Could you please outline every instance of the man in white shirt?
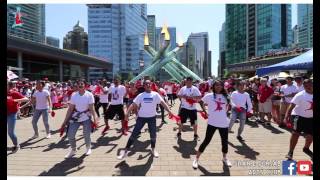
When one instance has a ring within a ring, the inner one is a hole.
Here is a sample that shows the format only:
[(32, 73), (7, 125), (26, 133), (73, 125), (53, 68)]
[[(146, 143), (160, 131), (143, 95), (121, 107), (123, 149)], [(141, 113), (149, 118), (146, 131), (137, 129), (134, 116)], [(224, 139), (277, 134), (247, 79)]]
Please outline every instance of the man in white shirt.
[(91, 139), (90, 135), (91, 135), (92, 126), (91, 115), (94, 119), (94, 124), (98, 124), (99, 119), (94, 109), (94, 95), (90, 92), (85, 90), (85, 84), (83, 81), (79, 81), (77, 85), (78, 87), (78, 91), (72, 94), (68, 110), (64, 121), (61, 126), (61, 130), (65, 128), (68, 123), (68, 127), (67, 134), (68, 138), (71, 148), (65, 158), (70, 158), (76, 154), (76, 141), (75, 136), (78, 129), (83, 124), (83, 136), (85, 140), (86, 148), (86, 155), (91, 155)]
[(109, 94), (111, 101), (109, 106), (106, 112), (105, 123), (106, 126), (102, 132), (103, 135), (110, 127), (108, 123), (108, 119), (113, 119), (117, 114), (122, 123), (122, 133), (123, 135), (127, 135), (128, 127), (127, 128), (128, 123), (127, 120), (124, 119), (123, 100), (126, 95), (127, 94), (126, 89), (123, 85), (120, 85), (120, 80), (116, 77), (114, 80), (114, 86), (111, 86), (109, 89)]
[(290, 160), (291, 160), (293, 156), (293, 152), (298, 141), (299, 137), (302, 133), (304, 133), (306, 140), (305, 145), (303, 149), (303, 153), (304, 152), (312, 158), (313, 158), (313, 153), (309, 148), (311, 144), (313, 141), (313, 110), (313, 83), (311, 80), (307, 79), (303, 81), (304, 90), (296, 94), (291, 101), (291, 103), (286, 113), (285, 119), (288, 121), (290, 118), (290, 114), (291, 116), (291, 121), (293, 124), (293, 128), (292, 135), (290, 140), (290, 144), (289, 151), (286, 157)]
[(297, 92), (297, 87), (293, 85), (293, 78), (289, 76), (289, 77), (286, 78), (287, 85), (282, 85), (280, 91), (280, 97), (282, 97), (280, 107), (280, 122), (279, 127), (285, 127), (285, 126), (284, 120), (285, 114), (292, 99)]
[(197, 133), (197, 113), (196, 104), (201, 98), (201, 94), (198, 88), (192, 85), (192, 81), (193, 81), (192, 77), (188, 77), (186, 80), (186, 86), (182, 87), (178, 93), (178, 96), (181, 100), (181, 108), (179, 114), (181, 118), (181, 122), (178, 122), (179, 127), (179, 131), (177, 134), (178, 137), (182, 136), (181, 135), (182, 128), (182, 124), (186, 123), (188, 118), (190, 119), (191, 126), (193, 126), (194, 133), (194, 137), (195, 141), (199, 137)]
[(295, 77), (295, 79), (296, 85), (295, 85), (297, 88), (297, 92), (300, 92), (304, 90), (303, 83), (303, 78), (299, 75)]
[(35, 104), (35, 108), (32, 120), (32, 124), (34, 132), (34, 136), (30, 139), (34, 139), (39, 137), (38, 127), (37, 124), (40, 117), (42, 114), (44, 124), (46, 131), (47, 135), (46, 138), (48, 139), (51, 137), (49, 125), (48, 119), (49, 121), (49, 115), (47, 114), (51, 113), (52, 109), (52, 105), (49, 91), (48, 91), (44, 89), (45, 83), (44, 81), (40, 81), (36, 83), (37, 89), (37, 90), (32, 96), (31, 103), (34, 104)]
[(246, 119), (246, 113), (248, 112), (252, 112), (252, 105), (250, 95), (246, 92), (244, 91), (245, 81), (239, 81), (241, 82), (237, 82), (237, 90), (231, 93), (231, 120), (229, 126), (229, 132), (233, 132), (231, 130), (237, 117), (239, 117), (240, 121), (240, 125), (238, 129), (237, 139), (240, 141), (244, 141), (242, 137), (241, 136), (242, 132), (243, 132)]
[(128, 120), (128, 116), (131, 112), (134, 109), (138, 109), (138, 118), (137, 118), (135, 126), (131, 135), (124, 150), (120, 151), (120, 155), (118, 157), (119, 161), (123, 159), (127, 156), (128, 152), (129, 149), (134, 142), (137, 138), (139, 133), (146, 123), (148, 124), (149, 132), (150, 132), (151, 144), (152, 152), (153, 156), (157, 158), (160, 154), (155, 150), (156, 138), (156, 108), (157, 104), (161, 104), (165, 109), (165, 110), (169, 112), (169, 116), (173, 115), (168, 106), (164, 101), (162, 97), (157, 92), (151, 91), (151, 81), (147, 79), (144, 83), (145, 92), (141, 93), (135, 98), (133, 102), (129, 107), (125, 115), (125, 119)]

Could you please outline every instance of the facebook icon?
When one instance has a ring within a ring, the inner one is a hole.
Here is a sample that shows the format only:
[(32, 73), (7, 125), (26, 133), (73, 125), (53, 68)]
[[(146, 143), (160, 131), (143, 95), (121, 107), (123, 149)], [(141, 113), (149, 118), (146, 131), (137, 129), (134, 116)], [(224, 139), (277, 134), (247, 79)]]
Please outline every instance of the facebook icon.
[(283, 161), (282, 164), (282, 175), (296, 175), (297, 168), (296, 165), (296, 161)]

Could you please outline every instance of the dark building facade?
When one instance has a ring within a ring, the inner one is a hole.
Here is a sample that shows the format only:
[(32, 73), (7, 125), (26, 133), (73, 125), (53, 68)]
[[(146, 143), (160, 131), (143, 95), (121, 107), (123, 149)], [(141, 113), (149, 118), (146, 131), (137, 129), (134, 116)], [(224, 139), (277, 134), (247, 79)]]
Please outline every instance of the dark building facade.
[(59, 42), (60, 44), (59, 38), (51, 37), (52, 36), (47, 36), (46, 39), (46, 44), (59, 48)]
[(84, 30), (83, 26), (81, 26), (79, 20), (76, 25), (73, 27), (73, 31), (69, 31), (67, 35), (64, 37), (63, 42), (63, 49), (66, 49), (78, 52), (84, 54), (88, 54), (88, 35)]
[(226, 63), (231, 64), (240, 63), (246, 61), (252, 57), (264, 55), (271, 50), (290, 47), (292, 42), (291, 15), (291, 5), (285, 4), (226, 4), (226, 25), (225, 29), (226, 47)]

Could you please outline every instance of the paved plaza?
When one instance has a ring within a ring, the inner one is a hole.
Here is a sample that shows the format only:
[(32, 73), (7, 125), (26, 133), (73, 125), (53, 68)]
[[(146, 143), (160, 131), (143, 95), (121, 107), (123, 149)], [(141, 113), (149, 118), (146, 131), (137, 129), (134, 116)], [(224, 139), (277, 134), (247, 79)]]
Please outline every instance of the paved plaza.
[[(7, 175), (30, 176), (146, 176), (228, 176), (249, 175), (253, 174), (258, 175), (274, 175), (282, 173), (282, 161), (288, 151), (288, 147), (290, 136), (289, 131), (279, 128), (274, 124), (269, 127), (250, 121), (246, 124), (242, 137), (246, 140), (244, 142), (240, 142), (235, 138), (239, 123), (235, 123), (233, 129), (234, 133), (229, 134), (229, 158), (234, 165), (230, 168), (223, 166), (222, 160), (220, 136), (217, 130), (211, 142), (201, 157), (199, 163), (199, 169), (195, 170), (192, 167), (192, 162), (199, 147), (205, 135), (206, 126), (206, 121), (198, 115), (200, 141), (193, 141), (193, 131), (189, 126), (185, 126), (185, 131), (179, 139), (176, 137), (177, 129), (177, 125), (166, 117), (168, 124), (161, 124), (161, 117), (157, 118), (157, 142), (156, 147), (160, 155), (160, 158), (155, 158), (151, 155), (150, 138), (146, 124), (143, 129), (141, 135), (135, 143), (128, 157), (124, 160), (117, 160), (117, 155), (121, 149), (125, 146), (130, 134), (122, 137), (120, 131), (121, 123), (118, 119), (110, 121), (111, 129), (102, 137), (101, 132), (104, 127), (103, 119), (99, 123), (100, 128), (92, 134), (92, 154), (89, 156), (84, 156), (85, 150), (84, 140), (82, 136), (82, 130), (79, 130), (76, 137), (78, 150), (75, 157), (68, 159), (63, 159), (69, 148), (68, 139), (59, 137), (59, 128), (66, 114), (66, 109), (56, 110), (56, 116), (50, 119), (50, 124), (52, 132), (52, 139), (45, 139), (45, 133), (42, 118), (40, 119), (38, 124), (40, 132), (40, 138), (33, 140), (28, 140), (33, 134), (31, 122), (31, 118), (27, 118), (17, 121), (16, 128), (16, 133), (22, 149), (15, 154), (11, 154), (12, 143), (9, 137), (7, 138), (8, 142), (7, 159)], [(297, 145), (294, 155), (294, 160), (310, 160), (309, 156), (302, 152), (305, 139), (301, 137)], [(132, 116), (129, 121), (130, 133), (133, 129), (135, 118)], [(177, 114), (179, 101), (176, 101), (176, 105), (173, 108), (173, 112)]]

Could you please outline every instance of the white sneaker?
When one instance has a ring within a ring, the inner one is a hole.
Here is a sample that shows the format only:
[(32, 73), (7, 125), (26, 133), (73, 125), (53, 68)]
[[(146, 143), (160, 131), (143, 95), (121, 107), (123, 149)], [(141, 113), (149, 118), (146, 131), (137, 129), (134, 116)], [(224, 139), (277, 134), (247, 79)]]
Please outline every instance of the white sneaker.
[(233, 166), (232, 165), (232, 164), (229, 159), (225, 158), (222, 159), (224, 160), (222, 160), (224, 164), (228, 166), (229, 167)]
[(51, 133), (47, 134), (46, 139), (50, 139), (51, 138), (51, 134), (49, 134)]
[(122, 150), (121, 149), (120, 154), (117, 158), (119, 160), (121, 160), (125, 158), (126, 156), (127, 158), (128, 152), (129, 151)]
[(70, 158), (76, 154), (76, 151), (74, 150), (70, 150), (66, 156), (64, 157), (66, 158)]
[(152, 153), (154, 157), (158, 158), (159, 157), (159, 153), (155, 150), (152, 150)]
[(36, 134), (29, 139), (35, 139), (39, 137), (40, 136)]
[(86, 152), (86, 154), (87, 156), (91, 154), (92, 152), (91, 148), (88, 148)]
[(198, 168), (198, 160), (196, 159), (194, 159), (192, 166), (195, 170), (196, 169)]

